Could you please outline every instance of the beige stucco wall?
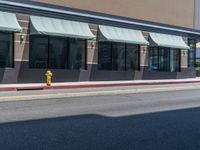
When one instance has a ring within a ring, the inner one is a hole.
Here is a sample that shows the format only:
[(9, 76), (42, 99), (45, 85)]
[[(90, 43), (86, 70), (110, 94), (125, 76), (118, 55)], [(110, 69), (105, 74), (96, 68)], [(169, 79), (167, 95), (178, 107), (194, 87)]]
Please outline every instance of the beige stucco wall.
[(35, 1), (47, 3), (64, 6), (74, 8), (93, 11), (97, 12), (101, 12), (114, 15), (123, 16), (139, 19), (151, 21), (168, 24), (192, 28), (194, 27), (194, 0), (33, 0), (31, 1)]

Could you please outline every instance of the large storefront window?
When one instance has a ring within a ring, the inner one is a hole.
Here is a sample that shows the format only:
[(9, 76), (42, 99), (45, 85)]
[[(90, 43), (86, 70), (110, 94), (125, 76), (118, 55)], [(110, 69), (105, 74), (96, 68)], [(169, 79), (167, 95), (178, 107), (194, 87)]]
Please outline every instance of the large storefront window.
[(188, 67), (195, 67), (196, 61), (196, 40), (192, 39), (189, 39), (188, 42), (188, 44), (190, 48), (188, 51)]
[(176, 72), (180, 70), (180, 50), (176, 49), (165, 48), (153, 47), (149, 47), (149, 70), (154, 71), (171, 72)]
[(44, 69), (48, 68), (53, 69), (72, 69), (76, 70), (81, 69), (85, 69), (85, 64), (86, 62), (85, 57), (86, 41), (82, 40), (66, 38), (43, 36), (31, 36), (30, 43), (30, 67), (33, 68), (39, 68)]
[(10, 33), (0, 33), (0, 68), (11, 67), (13, 67), (13, 47), (12, 43), (13, 39), (12, 41), (13, 35)]
[(139, 68), (139, 47), (138, 45), (126, 44), (119, 43), (103, 42), (99, 42), (98, 61), (98, 69), (103, 70), (112, 70), (116, 71), (131, 70), (138, 70)]

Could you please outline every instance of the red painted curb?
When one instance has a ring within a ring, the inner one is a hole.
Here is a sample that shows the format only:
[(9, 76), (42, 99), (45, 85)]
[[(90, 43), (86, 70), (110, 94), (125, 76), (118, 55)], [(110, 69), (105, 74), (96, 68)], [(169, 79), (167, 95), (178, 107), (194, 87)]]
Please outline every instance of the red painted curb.
[(134, 86), (149, 85), (157, 85), (172, 84), (180, 84), (195, 83), (200, 83), (200, 81), (185, 81), (183, 82), (157, 82), (141, 83), (126, 83), (110, 84), (96, 84), (80, 85), (66, 85), (58, 86), (60, 85), (56, 86), (44, 86), (43, 89), (65, 89), (69, 88), (67, 89), (83, 88), (92, 88), (105, 87), (109, 87), (124, 86)]
[(32, 90), (36, 90), (53, 89), (70, 89), (87, 88), (92, 88), (105, 87), (109, 87), (126, 86), (133, 86), (150, 85), (156, 85), (173, 84), (179, 84), (196, 83), (200, 83), (200, 81), (176, 81), (174, 82), (155, 82), (139, 83), (118, 83), (114, 84), (116, 83), (100, 84), (94, 84), (78, 85), (61, 85), (45, 86), (32, 86), (16, 87), (18, 86), (14, 87), (0, 87), (0, 91), (13, 91)]
[(2, 87), (1, 89), (0, 87), (0, 91), (16, 91), (18, 89), (14, 87)]

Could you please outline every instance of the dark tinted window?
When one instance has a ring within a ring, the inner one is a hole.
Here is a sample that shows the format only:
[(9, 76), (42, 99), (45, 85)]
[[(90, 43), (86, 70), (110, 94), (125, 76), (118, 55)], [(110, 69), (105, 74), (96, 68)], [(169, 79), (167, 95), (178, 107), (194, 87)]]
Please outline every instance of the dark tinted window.
[(98, 47), (98, 69), (103, 70), (113, 70), (117, 71), (130, 70), (135, 70), (139, 69), (139, 47), (138, 45), (130, 44), (117, 43), (107, 42), (99, 42)]
[(159, 51), (159, 71), (167, 71), (165, 72), (170, 71), (170, 49), (168, 48), (160, 48)]
[(50, 38), (49, 55), (49, 68), (56, 69), (66, 69), (67, 67), (67, 40), (62, 38)]
[(33, 36), (31, 37), (30, 46), (31, 44), (30, 51), (30, 67), (33, 68), (47, 68), (48, 66), (48, 37), (41, 37), (37, 36)]
[(30, 45), (30, 67), (33, 68), (41, 68), (46, 69), (44, 68), (57, 69), (85, 69), (86, 63), (85, 51), (86, 47), (86, 41), (84, 40), (57, 37), (39, 36), (31, 36)]
[(158, 57), (159, 59), (158, 51), (158, 47), (149, 47), (149, 70), (153, 71), (157, 71), (159, 66), (159, 62), (157, 61), (159, 61)]
[(176, 49), (172, 49), (174, 50), (171, 50), (171, 64), (170, 62), (171, 68), (170, 67), (171, 71), (171, 72), (175, 72), (180, 71), (180, 50)]
[(149, 70), (154, 71), (172, 72), (175, 72), (180, 71), (180, 50), (176, 49), (153, 47), (149, 47)]
[(190, 48), (188, 51), (188, 66), (191, 67), (195, 67), (195, 63), (196, 63), (195, 59), (196, 55), (195, 57), (196, 53), (196, 40), (190, 39), (188, 40), (188, 44)]
[(85, 49), (86, 49), (85, 44), (85, 40), (70, 39), (69, 42), (70, 40), (69, 45), (69, 69), (85, 69), (86, 56)]
[(112, 51), (113, 55), (112, 53), (113, 58), (112, 56), (113, 59), (112, 62), (112, 66), (113, 70), (125, 70), (125, 44), (115, 43), (114, 43), (112, 47), (113, 50)]
[(139, 70), (140, 61), (139, 56), (140, 56), (139, 53), (139, 46), (137, 45), (127, 45), (126, 58), (126, 69), (129, 70)]
[(0, 67), (2, 68), (9, 67), (13, 67), (13, 52), (12, 37), (13, 37), (12, 34), (8, 33), (0, 33)]
[(107, 70), (112, 70), (112, 54), (111, 47), (111, 43), (107, 42), (101, 42), (100, 44), (99, 42), (98, 53), (98, 69)]

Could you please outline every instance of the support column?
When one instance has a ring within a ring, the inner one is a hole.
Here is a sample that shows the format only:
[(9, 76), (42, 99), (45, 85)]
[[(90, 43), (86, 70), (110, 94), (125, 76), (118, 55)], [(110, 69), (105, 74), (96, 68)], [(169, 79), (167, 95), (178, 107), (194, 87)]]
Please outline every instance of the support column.
[(188, 51), (186, 50), (181, 50), (181, 62), (180, 66), (181, 70), (184, 69), (188, 68)]
[[(88, 73), (87, 75), (88, 81), (91, 80), (91, 77), (94, 69), (96, 69), (98, 62), (98, 41), (95, 39), (91, 40), (88, 40), (87, 47), (87, 69)], [(94, 24), (90, 24), (90, 28), (93, 33), (96, 37), (97, 39), (98, 26)]]
[(148, 67), (148, 47), (146, 46), (141, 46), (140, 49), (140, 65), (142, 71), (143, 69)]

